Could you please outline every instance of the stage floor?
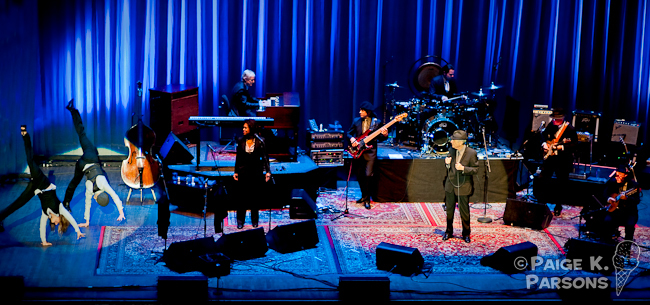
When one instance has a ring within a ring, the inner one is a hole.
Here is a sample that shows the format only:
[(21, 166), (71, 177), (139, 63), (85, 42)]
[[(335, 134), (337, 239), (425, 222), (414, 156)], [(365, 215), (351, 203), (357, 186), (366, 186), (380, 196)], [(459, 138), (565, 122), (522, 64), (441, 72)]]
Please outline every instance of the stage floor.
[[(467, 244), (459, 239), (440, 240), (445, 224), (441, 202), (374, 203), (370, 211), (354, 203), (359, 191), (355, 186), (348, 190), (349, 217), (332, 220), (345, 210), (345, 182), (338, 180), (339, 188), (322, 192), (316, 200), (321, 209), (316, 224), (320, 240), (316, 248), (285, 254), (269, 250), (263, 258), (233, 263), (231, 275), (219, 278), (209, 278), (209, 300), (267, 301), (288, 300), (331, 301), (340, 298), (337, 289), (340, 276), (370, 277), (385, 276), (390, 280), (390, 300), (438, 300), (533, 299), (554, 300), (597, 295), (613, 299), (649, 299), (650, 277), (639, 272), (649, 267), (648, 251), (642, 252), (641, 263), (619, 297), (612, 289), (602, 293), (560, 291), (537, 286), (527, 287), (526, 276), (547, 277), (551, 276), (598, 277), (602, 275), (573, 271), (527, 271), (521, 274), (509, 275), (479, 264), (482, 256), (493, 253), (501, 247), (532, 240), (539, 248), (541, 257), (564, 258), (562, 246), (566, 240), (577, 235), (578, 207), (565, 207), (565, 213), (553, 220), (549, 228), (542, 231), (504, 225), (500, 218), (504, 207), (502, 203), (492, 203), (486, 214), (494, 220), (491, 224), (477, 223), (476, 218), (484, 215), (483, 205), (471, 208), (472, 244)], [(125, 205), (126, 220), (117, 222), (118, 212), (112, 203), (105, 207), (92, 204), (90, 227), (82, 230), (87, 237), (75, 241), (72, 229), (62, 236), (48, 231), (48, 239), (54, 246), (41, 248), (38, 232), (38, 220), (41, 214), (39, 200), (35, 198), (4, 221), (6, 231), (0, 234), (0, 277), (8, 282), (7, 276), (23, 276), (25, 283), (25, 299), (34, 301), (77, 300), (113, 302), (156, 300), (156, 282), (159, 275), (197, 275), (171, 273), (158, 259), (162, 250), (172, 242), (211, 236), (217, 240), (222, 234), (214, 234), (213, 214), (207, 214), (207, 227), (200, 212), (186, 211), (172, 206), (168, 244), (157, 236), (158, 205), (152, 199), (151, 192), (145, 191), (143, 202), (137, 193)], [(376, 247), (383, 242), (419, 249), (425, 261), (424, 274), (405, 276), (375, 269)], [(51, 167), (44, 169), (57, 186), (57, 193), (61, 199), (74, 171), (72, 163), (68, 166)], [(650, 246), (649, 196), (644, 195), (636, 241), (643, 247)], [(27, 180), (0, 185), (0, 208), (4, 208), (25, 189)], [(261, 226), (268, 233), (268, 216), (272, 215), (272, 227), (303, 221), (288, 218), (288, 210), (261, 211)], [(124, 200), (129, 189), (121, 184), (119, 169), (110, 167), (105, 169), (118, 195)], [(76, 190), (72, 205), (72, 215), (80, 222), (83, 216), (83, 191), (81, 187)], [(239, 232), (234, 224), (234, 213), (230, 212), (226, 220), (225, 234)], [(359, 289), (358, 296), (377, 293)], [(460, 226), (456, 218), (456, 235), (460, 235)], [(243, 230), (251, 230), (249, 219)], [(616, 280), (613, 274), (607, 277), (614, 284)], [(178, 290), (177, 295), (182, 298), (186, 292)], [(160, 189), (155, 189), (157, 197), (161, 196)]]

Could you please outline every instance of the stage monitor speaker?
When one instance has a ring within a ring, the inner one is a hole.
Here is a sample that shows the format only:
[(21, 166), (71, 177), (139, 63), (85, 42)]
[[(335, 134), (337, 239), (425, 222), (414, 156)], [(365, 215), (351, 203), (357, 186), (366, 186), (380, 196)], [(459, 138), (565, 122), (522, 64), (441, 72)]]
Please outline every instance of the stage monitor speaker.
[(612, 134), (611, 141), (616, 142), (620, 142), (621, 137), (625, 143), (629, 145), (637, 145), (639, 136), (640, 124), (633, 122), (617, 119), (614, 123)]
[(553, 219), (553, 215), (547, 205), (543, 204), (539, 204), (522, 200), (507, 198), (506, 207), (504, 212), (503, 219), (505, 224), (523, 227), (527, 227), (540, 230), (548, 227)]
[(389, 301), (390, 295), (390, 279), (384, 276), (374, 277), (364, 277), (342, 276), (339, 279), (339, 284), (338, 288), (339, 294), (339, 300), (344, 301), (356, 301), (360, 300), (369, 301)]
[(174, 133), (170, 132), (167, 138), (160, 148), (160, 154), (165, 165), (190, 164), (194, 157), (189, 150), (189, 149)]
[(301, 189), (294, 189), (291, 194), (290, 209), (289, 211), (290, 219), (312, 219), (316, 218), (316, 212), (318, 209), (314, 201), (308, 194), (305, 190)]
[(564, 247), (567, 253), (566, 257), (573, 262), (580, 260), (580, 268), (582, 270), (594, 273), (601, 273), (606, 275), (610, 274), (615, 270), (613, 264), (613, 259), (616, 249), (616, 245), (587, 240), (571, 239), (566, 242)]
[(423, 257), (418, 249), (381, 242), (376, 249), (376, 265), (379, 270), (385, 270), (400, 274), (407, 276), (420, 273), (424, 263)]
[(536, 105), (534, 109), (533, 110), (533, 116), (532, 123), (531, 127), (533, 132), (539, 130), (542, 123), (543, 122), (544, 122), (544, 126), (548, 126), (550, 124), (552, 111), (548, 109), (548, 106), (544, 105)]
[(267, 233), (266, 238), (268, 244), (270, 248), (280, 253), (288, 253), (316, 247), (319, 241), (316, 225), (314, 219), (305, 221), (276, 227)]
[(3, 299), (9, 302), (6, 304), (16, 303), (20, 303), (24, 297), (25, 291), (24, 276), (0, 276), (0, 286), (3, 290)]
[(527, 269), (531, 269), (531, 267), (535, 262), (535, 258), (538, 253), (538, 247), (534, 244), (530, 242), (525, 242), (519, 244), (503, 247), (498, 250), (493, 254), (483, 257), (480, 262), (482, 265), (491, 267), (509, 274), (521, 272)]
[(206, 237), (206, 238), (177, 242), (172, 243), (164, 252), (162, 258), (166, 265), (170, 270), (182, 273), (192, 271), (201, 271), (204, 265), (199, 256), (219, 252), (213, 237)]
[(268, 250), (268, 246), (263, 228), (260, 227), (255, 229), (222, 235), (217, 241), (217, 246), (220, 252), (221, 252), (230, 258), (236, 260), (243, 260), (261, 257), (265, 256), (265, 255)]
[(208, 278), (205, 276), (159, 276), (157, 282), (157, 292), (158, 300), (162, 302), (169, 302), (172, 300), (178, 300), (179, 296), (182, 296), (184, 302), (191, 304), (207, 302), (209, 298), (208, 291)]

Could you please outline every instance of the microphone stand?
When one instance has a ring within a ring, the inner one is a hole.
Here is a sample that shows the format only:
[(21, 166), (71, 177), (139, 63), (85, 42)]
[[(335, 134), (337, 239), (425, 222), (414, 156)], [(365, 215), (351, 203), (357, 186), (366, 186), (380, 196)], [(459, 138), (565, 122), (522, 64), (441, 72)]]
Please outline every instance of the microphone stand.
[[(256, 134), (255, 133), (255, 137), (259, 140), (262, 145), (263, 150), (268, 162), (268, 155), (267, 153), (265, 144), (261, 137), (260, 137)], [(268, 232), (269, 230), (269, 233), (272, 228), (272, 203), (271, 206), (269, 208), (269, 227)], [(271, 175), (271, 180), (273, 185), (275, 185), (275, 181), (273, 175)], [(269, 166), (269, 171), (271, 170), (270, 167), (270, 163)]]
[[(167, 198), (166, 202), (163, 198), (161, 198), (161, 202), (165, 201), (164, 202), (165, 208), (167, 209), (166, 216), (167, 214), (167, 219), (163, 221), (168, 230), (170, 224), (169, 215), (169, 207), (170, 199), (169, 195), (164, 174), (164, 168), (163, 163), (160, 157), (156, 154), (156, 159), (160, 165), (160, 166), (163, 170), (160, 171), (160, 178), (162, 178), (165, 192)], [(167, 237), (167, 233), (165, 233), (164, 242), (164, 248), (162, 249), (166, 250), (167, 248), (167, 243), (166, 245), (167, 240), (166, 235)], [(156, 263), (160, 262), (162, 260), (161, 256)], [(159, 203), (158, 209), (162, 208), (161, 207)], [(158, 219), (158, 223), (162, 220)]]
[(484, 144), (485, 154), (486, 158), (485, 163), (486, 169), (484, 173), (484, 189), (483, 193), (484, 205), (484, 216), (478, 218), (478, 222), (483, 223), (491, 223), (492, 219), (486, 215), (486, 212), (488, 204), (488, 197), (487, 199), (489, 177), (487, 173), (491, 171), (489, 160), (486, 140), (485, 133), (485, 127), (483, 127), (482, 132)]
[(353, 216), (357, 217), (366, 218), (365, 216), (355, 214), (351, 214), (349, 211), (348, 206), (348, 196), (349, 182), (351, 175), (353, 164), (354, 159), (350, 162), (350, 166), (348, 176), (346, 181), (345, 196), (345, 209), (341, 214), (331, 220), (334, 221), (342, 217), (348, 217)]

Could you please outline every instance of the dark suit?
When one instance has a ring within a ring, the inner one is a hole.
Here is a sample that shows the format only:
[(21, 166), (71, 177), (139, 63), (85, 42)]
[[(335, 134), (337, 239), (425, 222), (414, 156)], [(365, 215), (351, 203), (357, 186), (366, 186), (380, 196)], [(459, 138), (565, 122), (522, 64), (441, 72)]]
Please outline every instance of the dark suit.
[(259, 106), (259, 100), (255, 98), (250, 95), (249, 88), (243, 81), (239, 81), (233, 87), (230, 100), (232, 108), (237, 116), (246, 116), (253, 117), (257, 116), (257, 110)]
[(257, 225), (259, 220), (259, 203), (262, 199), (264, 194), (263, 190), (265, 183), (265, 176), (264, 172), (270, 173), (270, 165), (268, 156), (262, 142), (258, 139), (254, 139), (254, 147), (253, 152), (246, 152), (246, 137), (238, 140), (236, 151), (236, 160), (234, 172), (238, 175), (238, 181), (235, 182), (238, 197), (237, 206), (237, 218), (238, 224), (243, 225), (245, 221), (246, 210), (251, 209), (251, 220), (254, 225)]
[(431, 82), (429, 90), (429, 94), (435, 99), (439, 100), (444, 96), (451, 98), (458, 92), (456, 83), (455, 79), (448, 79), (450, 90), (447, 92), (445, 89), (445, 79), (443, 75), (440, 75), (433, 78)]
[[(376, 187), (374, 171), (374, 164), (377, 158), (377, 140), (385, 140), (386, 136), (380, 135), (365, 145), (371, 145), (374, 147), (364, 152), (359, 158), (354, 160), (352, 166), (356, 168), (355, 174), (356, 173), (362, 194), (362, 198), (365, 198), (376, 195)], [(353, 137), (357, 139), (363, 135), (363, 122), (360, 117), (356, 117), (347, 133), (348, 141)], [(373, 117), (369, 127), (369, 134), (379, 129), (383, 125), (380, 120)]]
[[(549, 195), (554, 194), (562, 194), (569, 182), (569, 175), (573, 168), (573, 153), (578, 140), (574, 127), (569, 124), (557, 142), (568, 141), (568, 143), (562, 144), (565, 150), (559, 150), (557, 155), (549, 156), (543, 163), (539, 179), (534, 182), (534, 194), (539, 203), (550, 203), (555, 201), (556, 205), (555, 210), (558, 214), (562, 209), (562, 203), (555, 199), (563, 196), (557, 195), (554, 199)], [(551, 123), (542, 133), (542, 140), (546, 142), (554, 139), (555, 135), (558, 131), (560, 126)], [(554, 172), (557, 180), (557, 184), (554, 188), (551, 184), (552, 178)]]
[[(640, 195), (638, 191), (636, 193), (629, 196), (625, 200), (621, 199), (619, 201), (618, 208), (612, 212), (607, 212), (604, 218), (604, 226), (607, 233), (615, 233), (620, 225), (625, 227), (625, 240), (634, 240), (635, 226), (638, 221), (639, 216), (637, 207), (640, 202)], [(631, 174), (629, 174), (623, 182), (619, 184), (613, 176), (605, 185), (605, 197), (615, 197), (621, 193), (623, 186), (627, 183), (626, 190), (631, 190), (640, 186), (633, 180)]]
[(469, 197), (473, 192), (473, 176), (478, 173), (478, 162), (477, 153), (473, 148), (466, 147), (464, 153), (460, 159), (460, 164), (465, 167), (463, 171), (456, 170), (455, 165), (457, 162), (456, 154), (457, 150), (453, 148), (450, 149), (449, 155), (451, 159), (445, 182), (445, 201), (447, 216), (447, 225), (446, 232), (451, 235), (453, 234), (453, 221), (456, 202), (458, 202), (458, 207), (461, 217), (463, 229), (462, 234), (463, 237), (470, 235), (470, 224), (469, 201)]

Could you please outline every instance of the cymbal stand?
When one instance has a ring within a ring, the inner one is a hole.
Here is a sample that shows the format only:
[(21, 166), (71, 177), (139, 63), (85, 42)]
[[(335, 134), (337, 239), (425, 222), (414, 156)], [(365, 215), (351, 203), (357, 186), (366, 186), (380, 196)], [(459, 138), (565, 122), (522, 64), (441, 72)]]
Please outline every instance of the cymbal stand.
[[(384, 110), (383, 121), (384, 123), (388, 121), (387, 118), (387, 114), (389, 111), (391, 116), (395, 115), (395, 97), (394, 93), (396, 88), (392, 86), (388, 86), (389, 89), (385, 92), (385, 97)], [(390, 132), (394, 135), (392, 137), (390, 136), (386, 143), (392, 146), (395, 144), (395, 140), (396, 132), (392, 131)]]
[(351, 175), (353, 164), (354, 158), (350, 163), (350, 167), (348, 176), (346, 181), (345, 196), (345, 209), (341, 214), (331, 220), (334, 221), (342, 217), (349, 217), (353, 216), (358, 217), (365, 218), (367, 217), (355, 214), (350, 213), (348, 207), (348, 196), (349, 182)]

